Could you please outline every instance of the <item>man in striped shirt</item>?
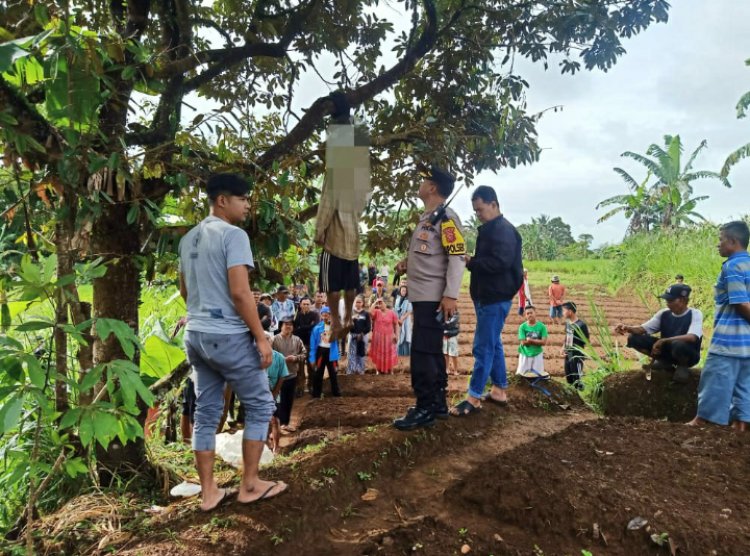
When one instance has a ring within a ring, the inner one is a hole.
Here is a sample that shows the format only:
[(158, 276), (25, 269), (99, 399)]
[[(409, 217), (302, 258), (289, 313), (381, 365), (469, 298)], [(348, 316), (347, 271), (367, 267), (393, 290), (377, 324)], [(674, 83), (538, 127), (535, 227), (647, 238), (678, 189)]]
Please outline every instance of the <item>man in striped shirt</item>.
[(716, 308), (713, 335), (699, 385), (697, 415), (688, 425), (701, 425), (707, 422), (724, 425), (732, 421), (737, 429), (744, 430), (750, 421), (750, 256), (747, 251), (750, 234), (747, 224), (741, 221), (733, 221), (721, 227), (718, 250), (721, 256), (728, 258), (723, 264), (715, 288), (715, 298)]

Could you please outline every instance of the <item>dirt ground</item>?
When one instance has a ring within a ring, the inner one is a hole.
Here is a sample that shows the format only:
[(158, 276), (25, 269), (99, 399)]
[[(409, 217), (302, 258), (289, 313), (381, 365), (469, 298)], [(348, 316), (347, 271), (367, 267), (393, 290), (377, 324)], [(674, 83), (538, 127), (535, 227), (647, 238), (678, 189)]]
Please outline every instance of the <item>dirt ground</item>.
[[(391, 376), (341, 376), (342, 397), (311, 401), (307, 396), (296, 401), (293, 419), (297, 432), (284, 438), (284, 460), (264, 474), (291, 484), (287, 494), (245, 508), (234, 502), (207, 516), (197, 511), (197, 500), (173, 502), (128, 541), (110, 548), (127, 555), (355, 555), (454, 554), (531, 555), (750, 554), (750, 438), (717, 428), (696, 429), (662, 419), (682, 420), (691, 410), (685, 405), (670, 415), (647, 413), (663, 402), (658, 380), (647, 381), (636, 373), (625, 373), (606, 386), (613, 414), (652, 417), (598, 417), (560, 380), (547, 384), (561, 407), (520, 379), (511, 381), (507, 408), (486, 404), (476, 416), (438, 421), (433, 428), (403, 434), (388, 425), (413, 402), (406, 358)], [(450, 377), (449, 401), (461, 400), (472, 364), (469, 344), (476, 323), (469, 299), (462, 299), (461, 375)], [(593, 299), (606, 312), (610, 329), (618, 322), (641, 323), (649, 317), (649, 311), (633, 299), (615, 299), (596, 293)], [(515, 371), (519, 317), (513, 312), (503, 334), (510, 375)], [(556, 354), (562, 341), (562, 326), (551, 326), (551, 345), (546, 349), (548, 370), (558, 378), (562, 373), (562, 359)], [(572, 290), (584, 320), (592, 317), (585, 292)], [(627, 405), (625, 399), (639, 398), (643, 403)], [(533, 291), (537, 300), (544, 299), (544, 290)], [(694, 389), (682, 394), (687, 403)], [(226, 482), (236, 487), (236, 477)]]

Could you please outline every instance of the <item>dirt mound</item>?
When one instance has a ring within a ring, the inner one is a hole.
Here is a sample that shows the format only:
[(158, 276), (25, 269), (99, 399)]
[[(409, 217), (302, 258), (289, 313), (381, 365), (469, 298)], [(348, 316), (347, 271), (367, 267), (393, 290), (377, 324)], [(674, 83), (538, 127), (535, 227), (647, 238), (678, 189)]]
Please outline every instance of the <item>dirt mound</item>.
[[(699, 430), (676, 424), (629, 419), (590, 421), (573, 425), (564, 431), (505, 453), (481, 466), (448, 489), (445, 494), (458, 514), (478, 517), (464, 520), (474, 524), (485, 540), (497, 532), (504, 540), (506, 549), (495, 554), (531, 554), (536, 545), (545, 554), (579, 554), (586, 549), (596, 554), (625, 555), (669, 553), (652, 542), (651, 535), (666, 536), (680, 554), (728, 554), (745, 555), (750, 553), (750, 501), (747, 496), (750, 480), (747, 471), (750, 460), (750, 438), (714, 428)], [(643, 517), (649, 524), (637, 530), (627, 530), (628, 522), (637, 517)]]
[(371, 398), (357, 397), (333, 397), (314, 400), (307, 404), (301, 417), (301, 427), (311, 428), (363, 427), (390, 422), (396, 417), (404, 414), (409, 406), (414, 404), (413, 397), (375, 397)]
[(616, 373), (604, 378), (601, 405), (604, 414), (612, 416), (637, 416), (655, 419), (667, 419), (674, 422), (686, 422), (695, 416), (697, 408), (697, 391), (700, 378), (700, 369), (692, 369), (687, 384), (673, 384), (671, 380), (672, 374), (664, 371), (652, 371), (650, 381), (643, 370)]

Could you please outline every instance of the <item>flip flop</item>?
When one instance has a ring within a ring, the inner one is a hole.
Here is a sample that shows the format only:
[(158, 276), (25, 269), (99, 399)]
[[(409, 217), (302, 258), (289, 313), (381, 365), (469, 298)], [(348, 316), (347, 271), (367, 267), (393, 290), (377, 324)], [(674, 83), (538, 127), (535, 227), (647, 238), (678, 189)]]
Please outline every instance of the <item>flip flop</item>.
[(498, 400), (493, 398), (488, 394), (482, 398), (482, 401), (486, 401), (487, 402), (492, 403), (501, 407), (507, 407), (508, 405), (508, 401), (506, 400)]
[[(272, 498), (281, 494), (287, 490), (288, 486), (284, 483), (280, 481), (273, 481), (271, 485), (261, 495), (261, 496), (253, 500), (245, 502), (237, 502), (241, 505), (245, 506), (254, 504), (263, 500)], [(273, 489), (280, 485), (284, 485), (283, 489), (275, 494), (270, 495)]]
[(452, 408), (449, 412), (450, 415), (456, 417), (464, 417), (480, 411), (481, 407), (476, 407), (467, 400), (464, 400)]
[(219, 508), (224, 505), (230, 502), (232, 496), (235, 492), (231, 489), (223, 489), (223, 495), (219, 502), (211, 508), (205, 510), (201, 509), (200, 511), (203, 513), (211, 513)]

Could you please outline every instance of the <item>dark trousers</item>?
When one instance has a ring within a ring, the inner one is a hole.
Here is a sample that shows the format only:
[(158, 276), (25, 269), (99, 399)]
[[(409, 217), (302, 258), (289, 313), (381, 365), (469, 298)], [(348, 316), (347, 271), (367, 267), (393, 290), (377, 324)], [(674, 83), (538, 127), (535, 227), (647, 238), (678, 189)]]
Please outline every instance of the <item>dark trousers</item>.
[[(700, 351), (698, 343), (679, 341), (665, 343), (662, 348), (661, 354), (655, 359), (667, 365), (676, 366), (692, 367), (700, 361)], [(628, 336), (627, 346), (647, 355), (650, 355), (652, 349), (658, 338), (650, 335), (642, 334), (632, 334)]]
[(330, 353), (330, 348), (323, 348), (319, 347), (317, 353), (316, 366), (312, 382), (312, 396), (317, 398), (321, 397), (323, 380), (325, 370), (328, 369), (329, 379), (330, 381), (332, 396), (341, 396), (337, 380), (337, 371), (338, 361), (330, 361), (329, 357)]
[(580, 381), (583, 377), (583, 368), (584, 362), (583, 358), (568, 354), (565, 355), (564, 368), (566, 379), (569, 384), (580, 384)]
[(296, 394), (296, 386), (298, 377), (287, 379), (283, 381), (279, 395), (280, 400), (275, 414), (278, 418), (281, 425), (288, 425), (289, 423), (295, 398)]
[(436, 320), (437, 310), (440, 302), (435, 302), (413, 302), (413, 325), (410, 362), (410, 369), (412, 386), (416, 397), (416, 404), (418, 408), (434, 411), (446, 409), (446, 394), (448, 382), (445, 363), (445, 358), (442, 351), (443, 325)]

